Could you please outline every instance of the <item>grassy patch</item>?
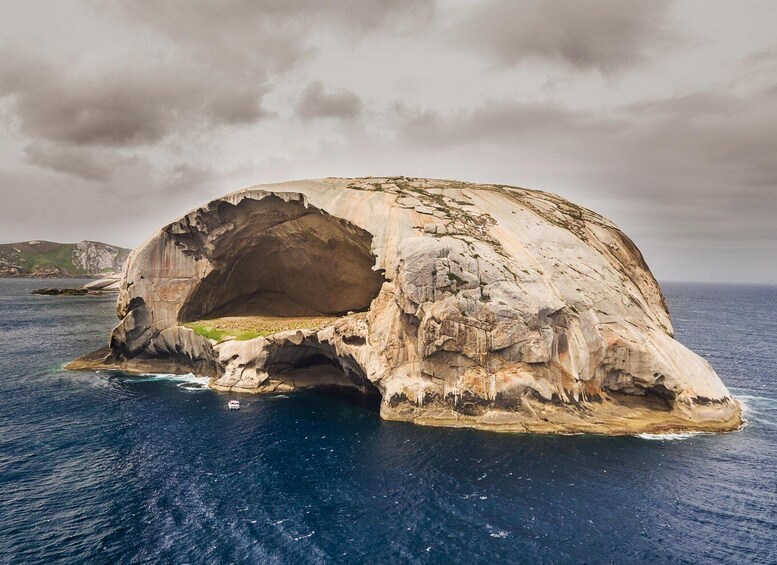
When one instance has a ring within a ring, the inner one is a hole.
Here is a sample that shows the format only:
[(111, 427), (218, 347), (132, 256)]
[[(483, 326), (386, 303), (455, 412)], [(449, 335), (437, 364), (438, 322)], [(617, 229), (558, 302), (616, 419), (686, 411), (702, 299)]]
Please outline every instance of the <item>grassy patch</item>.
[(228, 339), (233, 339), (239, 341), (243, 341), (270, 334), (256, 331), (246, 330), (239, 330), (228, 328), (219, 328), (213, 327), (201, 323), (185, 324), (197, 334), (210, 339), (220, 342), (224, 341)]
[(73, 271), (74, 267), (72, 261), (72, 254), (74, 245), (64, 244), (50, 249), (45, 249), (37, 253), (28, 253), (25, 258), (30, 268), (41, 266), (54, 266), (66, 270)]
[(61, 244), (43, 241), (37, 244), (30, 244), (26, 241), (15, 244), (0, 245), (0, 258), (20, 265), (30, 270), (40, 267), (55, 267), (68, 272), (80, 274), (81, 270), (76, 268), (72, 261), (73, 244)]
[(190, 328), (197, 334), (220, 343), (227, 340), (245, 341), (259, 337), (264, 337), (288, 330), (298, 330), (305, 329), (316, 330), (335, 321), (337, 317), (278, 317), (256, 316), (243, 316), (241, 317), (229, 317), (185, 323), (184, 327)]

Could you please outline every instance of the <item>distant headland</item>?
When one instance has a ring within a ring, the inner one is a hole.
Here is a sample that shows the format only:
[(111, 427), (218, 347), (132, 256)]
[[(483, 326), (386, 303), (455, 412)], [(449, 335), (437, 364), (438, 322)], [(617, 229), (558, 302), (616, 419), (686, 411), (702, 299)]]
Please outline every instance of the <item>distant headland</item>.
[(0, 277), (34, 277), (38, 278), (55, 277), (100, 277), (113, 273), (120, 273), (131, 250), (100, 242), (92, 241), (81, 241), (77, 243), (61, 243), (39, 240), (32, 240), (16, 243), (0, 244)]

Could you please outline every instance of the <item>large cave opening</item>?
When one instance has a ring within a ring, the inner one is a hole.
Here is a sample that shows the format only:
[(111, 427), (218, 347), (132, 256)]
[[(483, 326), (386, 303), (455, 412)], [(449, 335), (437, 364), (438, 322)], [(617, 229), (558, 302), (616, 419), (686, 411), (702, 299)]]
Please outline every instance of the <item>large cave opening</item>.
[(334, 397), (378, 413), (382, 399), (380, 391), (367, 377), (365, 371), (353, 357), (339, 355), (331, 345), (319, 342), (315, 337), (305, 339), (300, 345), (289, 344), (280, 347), (271, 354), (265, 366), (272, 382), (285, 384), (296, 390), (306, 390)]
[[(332, 215), (307, 203), (300, 194), (264, 194), (260, 199), (245, 198), (236, 203), (223, 201), (200, 211), (186, 223), (168, 232), (185, 254), (206, 262), (204, 275), (190, 291), (178, 313), (178, 322), (213, 341), (248, 340), (289, 330), (315, 330), (334, 322), (339, 315), (363, 316), (385, 281), (382, 271), (375, 270), (375, 257), (372, 253), (372, 234), (345, 220)], [(319, 342), (316, 332), (308, 332), (304, 338), (273, 340), (261, 367), (269, 374), (271, 390), (310, 390), (335, 396), (374, 410), (380, 407), (381, 393), (352, 356), (337, 352), (332, 344)], [(363, 346), (356, 337), (352, 347)]]
[(300, 201), (287, 200), (271, 195), (259, 200), (245, 199), (234, 205), (223, 201), (206, 221), (210, 232), (206, 253), (213, 269), (201, 280), (187, 299), (178, 316), (180, 323), (221, 317), (244, 316), (285, 317), (336, 316), (352, 311), (365, 311), (377, 295), (384, 280), (382, 272), (373, 270), (375, 259), (371, 251), (372, 235), (353, 224)]

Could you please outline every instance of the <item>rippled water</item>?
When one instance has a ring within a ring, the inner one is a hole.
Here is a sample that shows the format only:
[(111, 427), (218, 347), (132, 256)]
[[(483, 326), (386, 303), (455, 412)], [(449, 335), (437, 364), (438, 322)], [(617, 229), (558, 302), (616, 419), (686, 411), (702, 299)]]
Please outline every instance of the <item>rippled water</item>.
[[(0, 280), (0, 562), (237, 563), (453, 563), (625, 563), (643, 561), (658, 563), (774, 563), (777, 559), (777, 352), (777, 287), (690, 285), (665, 285), (679, 339), (706, 356), (746, 407), (747, 427), (739, 433), (666, 438), (548, 437), (427, 428), (380, 421), (376, 414), (334, 398), (308, 394), (242, 398), (240, 413), (226, 410), (228, 396), (205, 389), (203, 378), (186, 377), (101, 375), (61, 372), (61, 363), (101, 345), (113, 323), (113, 297), (44, 297), (27, 294), (42, 281)], [(48, 287), (68, 281), (46, 281)]]

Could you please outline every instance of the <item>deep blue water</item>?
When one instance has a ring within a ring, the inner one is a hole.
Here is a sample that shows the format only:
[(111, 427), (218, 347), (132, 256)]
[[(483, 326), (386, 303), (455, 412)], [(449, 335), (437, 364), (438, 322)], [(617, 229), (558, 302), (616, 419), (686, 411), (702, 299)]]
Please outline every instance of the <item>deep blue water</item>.
[[(665, 284), (679, 339), (709, 359), (729, 387), (747, 405), (748, 426), (741, 432), (662, 441), (638, 438), (524, 436), (429, 428), (381, 421), (374, 413), (334, 398), (308, 394), (268, 397), (243, 397), (240, 413), (226, 411), (227, 396), (205, 389), (197, 381), (62, 372), (59, 365), (104, 343), (114, 320), (113, 297), (41, 297), (28, 294), (41, 280), (0, 280), (0, 562), (17, 563), (514, 563), (776, 563), (777, 547), (777, 287)], [(68, 281), (46, 281), (44, 286), (67, 285)]]

